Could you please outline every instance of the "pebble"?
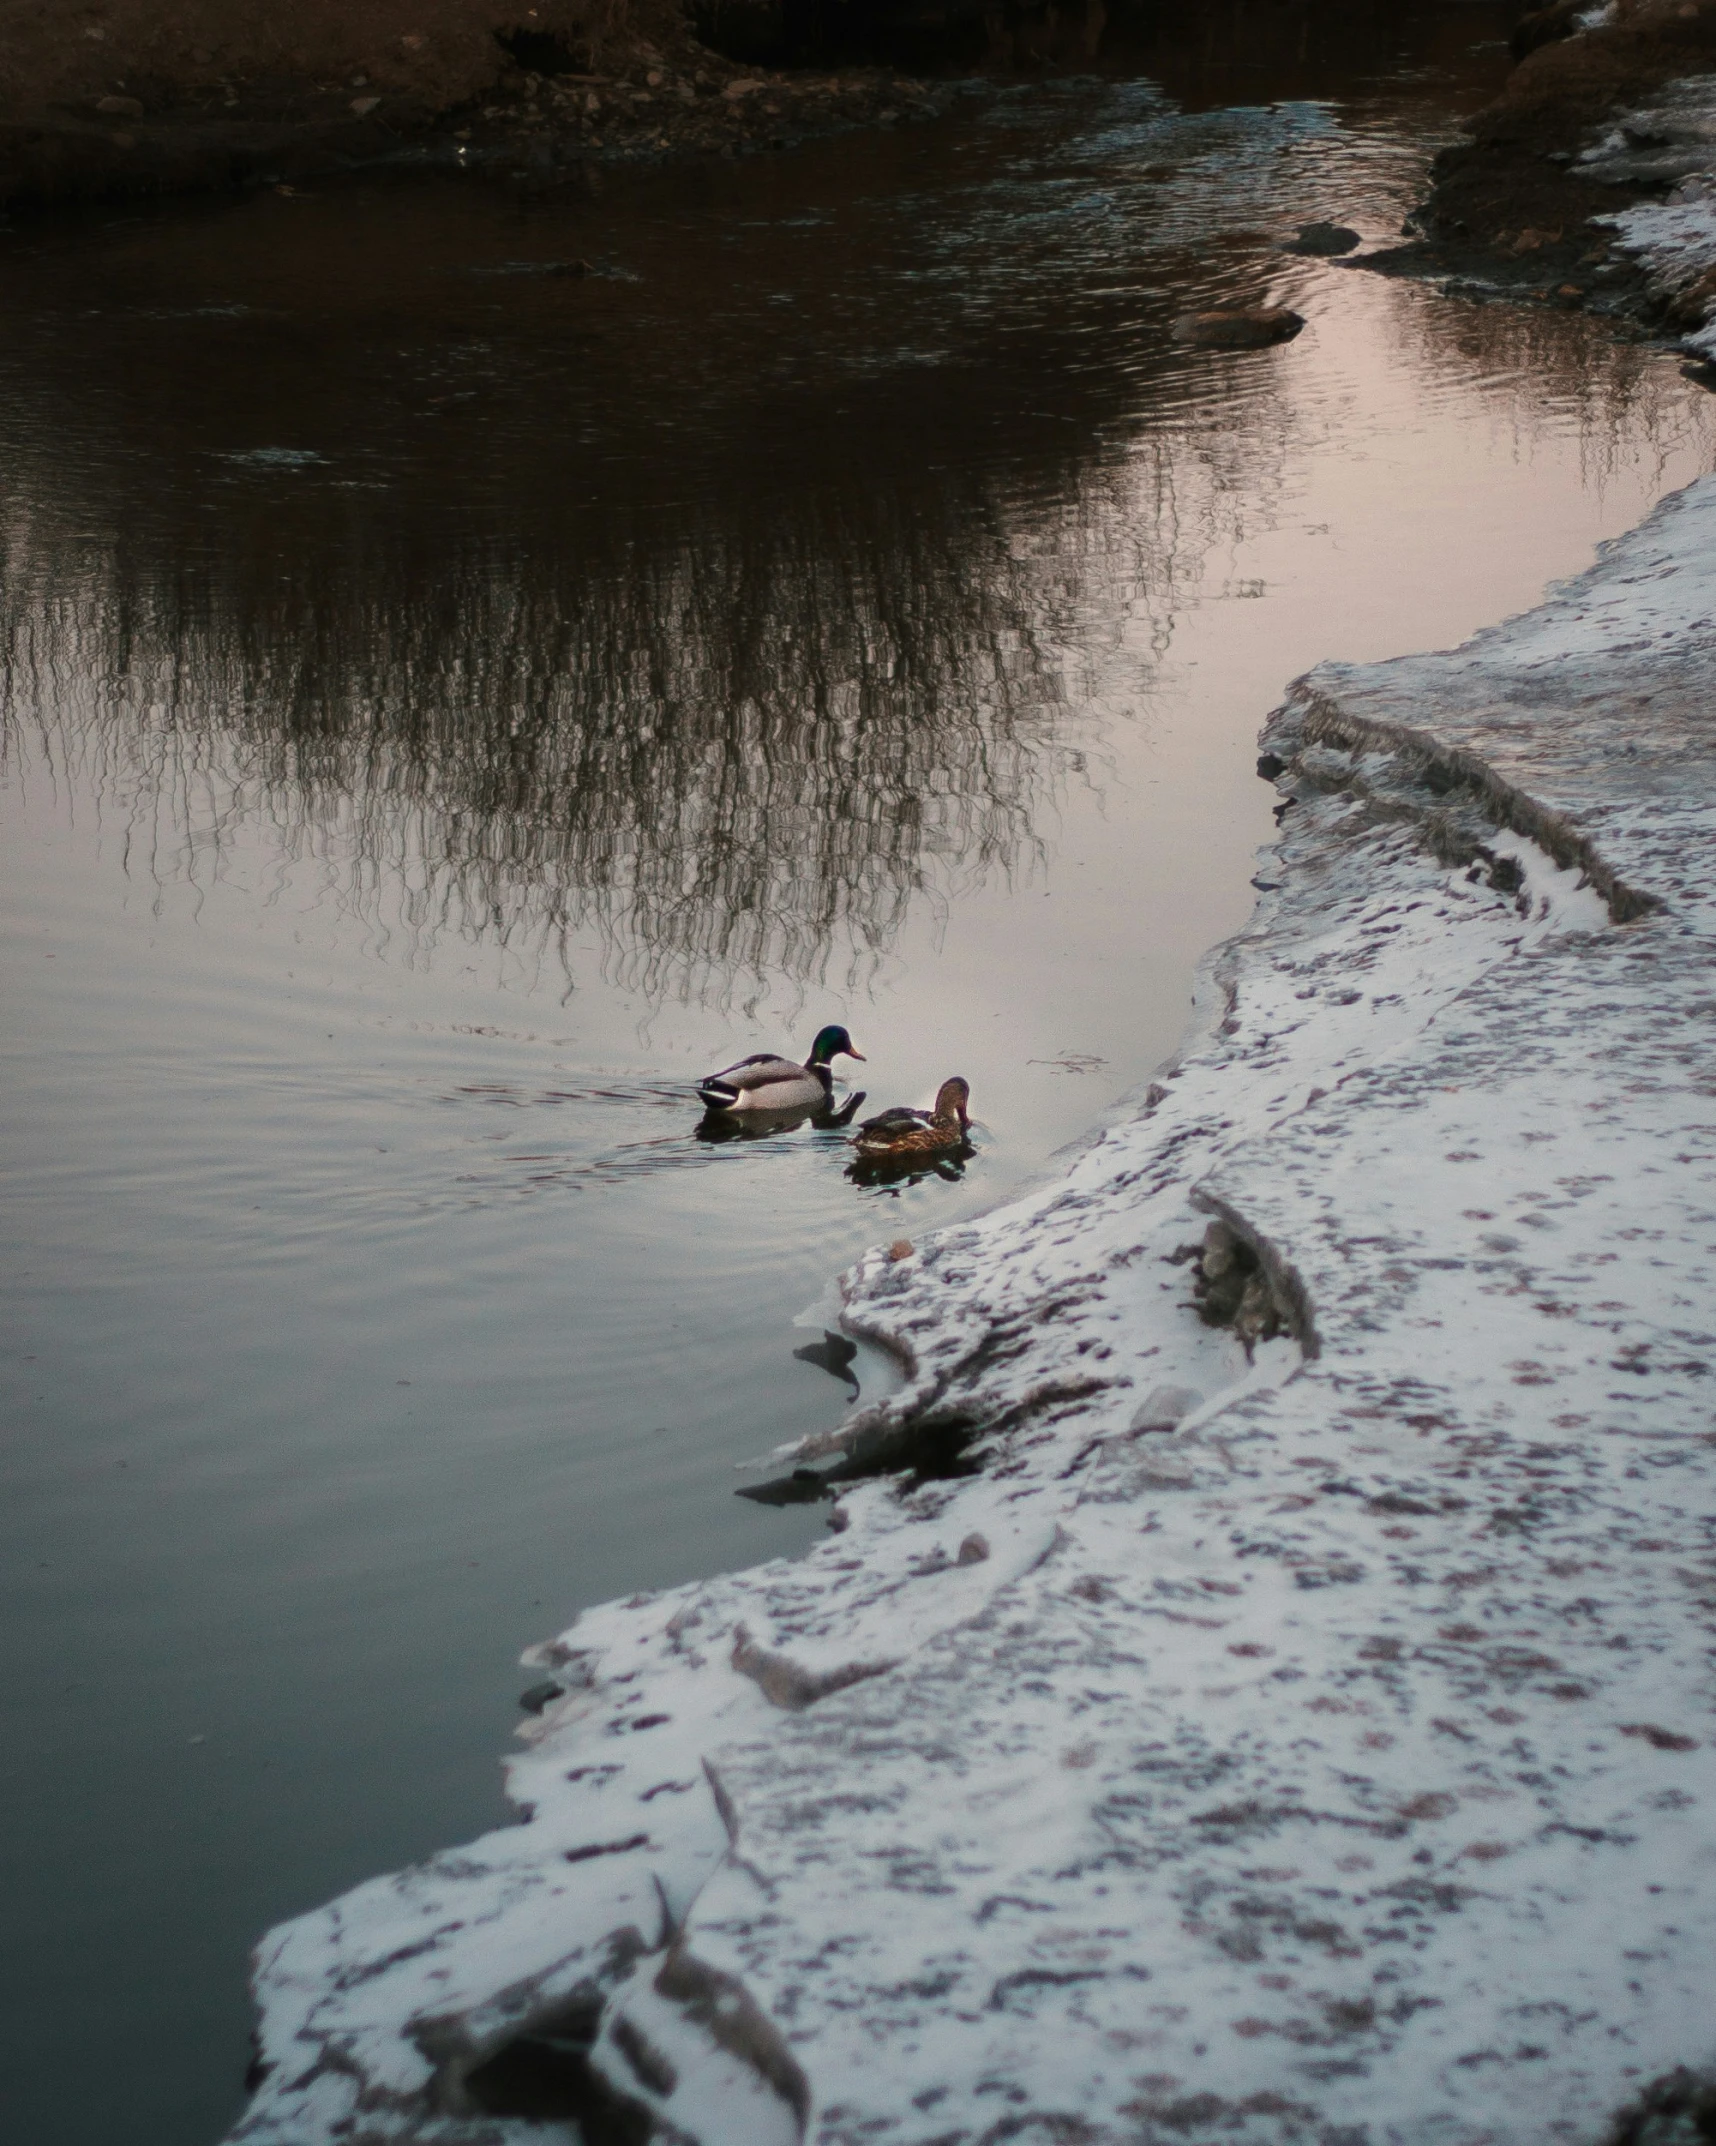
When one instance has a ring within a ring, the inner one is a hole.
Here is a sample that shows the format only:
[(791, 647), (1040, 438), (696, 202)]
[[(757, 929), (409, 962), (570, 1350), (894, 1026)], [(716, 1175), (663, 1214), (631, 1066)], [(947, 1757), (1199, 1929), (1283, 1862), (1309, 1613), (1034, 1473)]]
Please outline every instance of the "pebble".
[(1326, 222), (1313, 222), (1301, 226), (1295, 239), (1284, 247), (1283, 251), (1311, 257), (1334, 257), (1349, 253), (1361, 244), (1361, 235), (1352, 228)]
[(1286, 307), (1260, 307), (1205, 311), (1182, 318), (1175, 327), (1176, 340), (1202, 349), (1250, 349), (1266, 347), (1293, 339), (1305, 325), (1303, 317)]

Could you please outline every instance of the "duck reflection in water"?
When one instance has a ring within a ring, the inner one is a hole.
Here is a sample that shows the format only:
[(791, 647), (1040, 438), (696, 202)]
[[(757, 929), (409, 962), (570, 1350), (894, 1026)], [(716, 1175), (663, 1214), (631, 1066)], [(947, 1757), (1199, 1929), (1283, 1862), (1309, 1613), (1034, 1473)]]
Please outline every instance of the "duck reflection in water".
[(751, 1109), (741, 1117), (725, 1109), (709, 1107), (694, 1129), (694, 1136), (699, 1142), (712, 1143), (760, 1139), (791, 1131), (806, 1125), (819, 1132), (845, 1131), (866, 1099), (865, 1091), (857, 1091), (835, 1108), (831, 1101), (820, 1108), (777, 1111)]
[(942, 1082), (933, 1109), (926, 1111), (899, 1105), (860, 1123), (852, 1143), (857, 1155), (846, 1174), (858, 1183), (897, 1182), (932, 1172), (951, 1181), (963, 1175), (964, 1164), (976, 1153), (969, 1137), (969, 1085), (956, 1075)]

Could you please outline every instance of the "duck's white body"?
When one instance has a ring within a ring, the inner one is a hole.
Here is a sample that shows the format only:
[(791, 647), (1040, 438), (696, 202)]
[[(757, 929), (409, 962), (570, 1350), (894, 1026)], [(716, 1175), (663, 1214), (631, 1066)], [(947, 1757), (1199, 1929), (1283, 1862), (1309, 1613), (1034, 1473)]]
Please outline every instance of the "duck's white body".
[(700, 1081), (697, 1091), (708, 1107), (734, 1113), (757, 1111), (779, 1112), (826, 1107), (832, 1096), (832, 1075), (826, 1066), (803, 1066), (771, 1054), (757, 1054)]
[(773, 1054), (755, 1054), (699, 1081), (698, 1094), (710, 1110), (726, 1113), (784, 1113), (826, 1110), (832, 1101), (833, 1080), (829, 1062), (836, 1054), (862, 1059), (844, 1028), (831, 1026), (819, 1032), (807, 1061), (802, 1065)]

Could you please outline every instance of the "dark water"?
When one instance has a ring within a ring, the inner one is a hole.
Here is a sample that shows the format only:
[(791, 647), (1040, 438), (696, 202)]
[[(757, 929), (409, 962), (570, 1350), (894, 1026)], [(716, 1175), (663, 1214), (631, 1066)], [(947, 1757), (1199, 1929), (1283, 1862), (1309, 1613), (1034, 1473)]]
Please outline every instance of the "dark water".
[[(840, 1414), (844, 1386), (801, 1359), (832, 1276), (866, 1244), (970, 1213), (1016, 1186), (1145, 1076), (1182, 1033), (1197, 956), (1243, 920), (1271, 794), (1252, 777), (1252, 734), (1285, 680), (1311, 662), (1442, 643), (1521, 605), (1712, 459), (1706, 404), (1672, 367), (1576, 315), (1478, 309), (1273, 250), (1307, 216), (1393, 232), (1456, 105), (1493, 74), (1491, 13), (1457, 6), (1407, 21), (1396, 55), (1195, 109), (1138, 80), (1021, 88), (967, 119), (744, 166), (611, 176), (596, 194), (533, 204), (454, 178), (124, 213), (0, 234), (0, 955), (5, 965), (0, 1352), (0, 1874), (5, 2135), (86, 2146), (210, 2140), (234, 2109), (245, 2049), (245, 1950), (268, 1922), (494, 1821), (520, 1648), (595, 1599), (797, 1549), (819, 1523), (734, 1499), (735, 1467)], [(981, 1148), (963, 1183), (863, 1192), (835, 1135), (699, 1142), (689, 1079), (749, 1048), (805, 1045), (825, 1019), (853, 1028), (873, 1104), (927, 1100), (947, 1072), (971, 1079)], [(1311, 326), (1283, 351), (1198, 357), (1169, 339), (1187, 307), (1261, 294), (1298, 304)]]

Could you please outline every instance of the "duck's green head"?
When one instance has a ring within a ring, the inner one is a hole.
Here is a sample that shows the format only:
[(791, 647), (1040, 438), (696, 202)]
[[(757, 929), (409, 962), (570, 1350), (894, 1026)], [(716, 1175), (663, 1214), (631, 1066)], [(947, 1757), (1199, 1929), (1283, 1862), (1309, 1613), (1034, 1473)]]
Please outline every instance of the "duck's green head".
[(814, 1066), (826, 1066), (836, 1055), (846, 1055), (862, 1062), (863, 1054), (857, 1051), (846, 1029), (842, 1026), (830, 1025), (822, 1029), (815, 1038), (808, 1063)]

